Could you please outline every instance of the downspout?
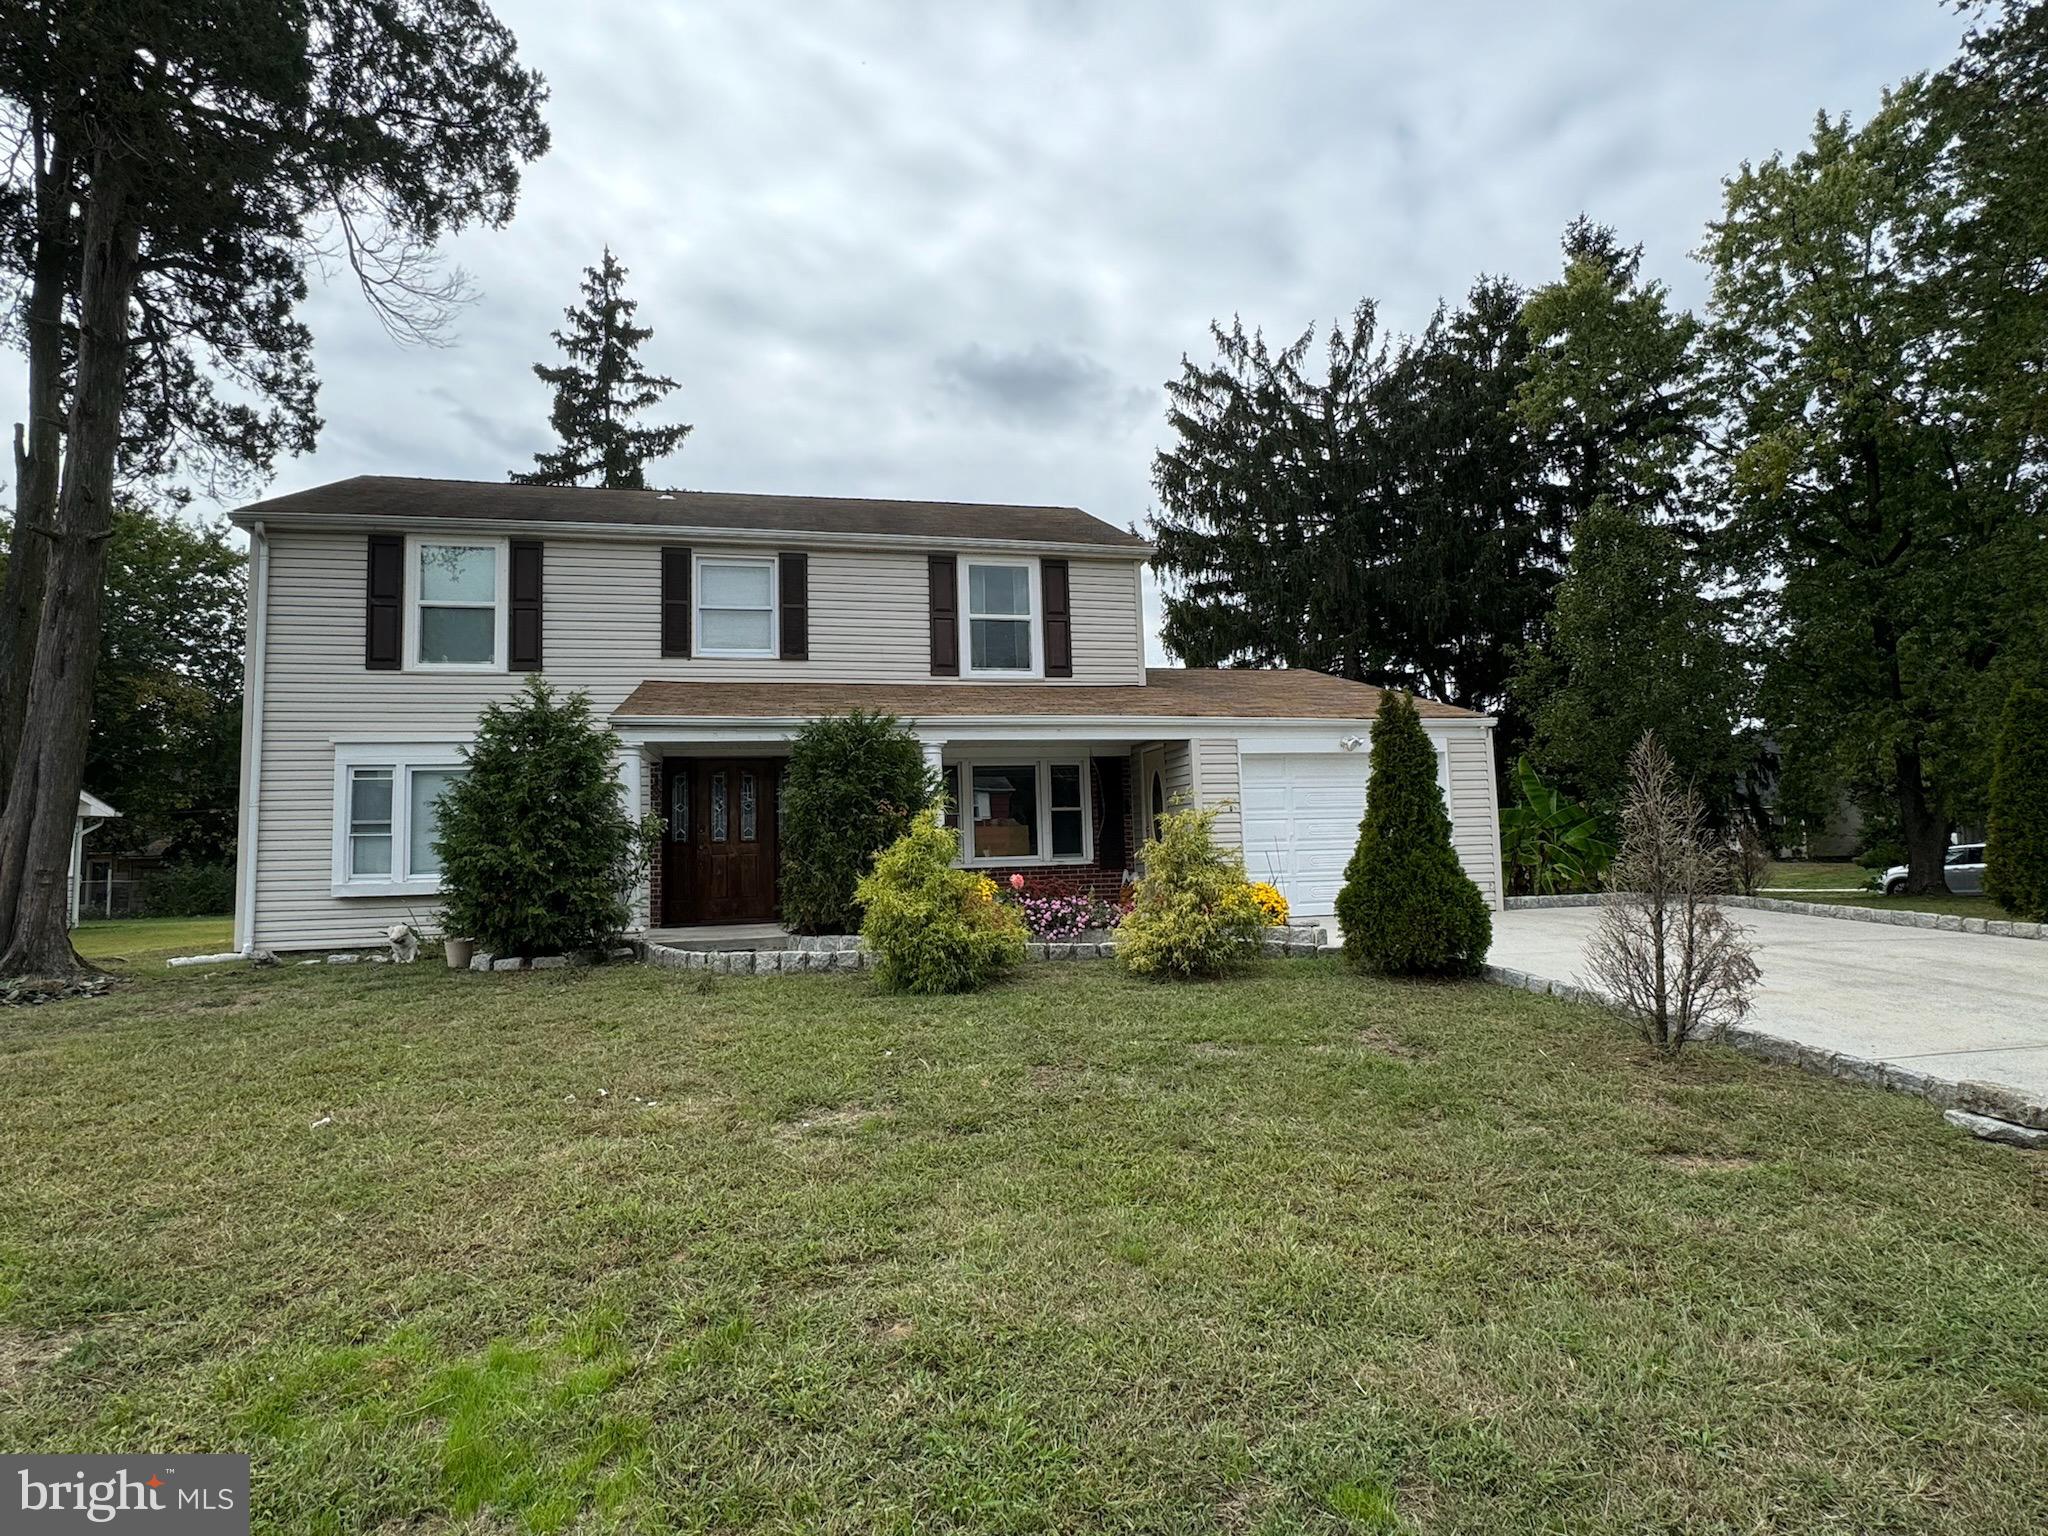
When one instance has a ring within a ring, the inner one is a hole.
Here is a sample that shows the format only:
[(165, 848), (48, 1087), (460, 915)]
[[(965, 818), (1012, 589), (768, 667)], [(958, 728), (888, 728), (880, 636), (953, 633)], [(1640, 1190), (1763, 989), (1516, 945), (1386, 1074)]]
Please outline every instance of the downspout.
[(245, 672), (238, 830), (238, 848), (234, 948), (246, 956), (255, 949), (256, 882), (259, 818), (267, 616), (268, 559), (265, 526), (259, 519), (251, 527), (248, 616), (245, 632)]

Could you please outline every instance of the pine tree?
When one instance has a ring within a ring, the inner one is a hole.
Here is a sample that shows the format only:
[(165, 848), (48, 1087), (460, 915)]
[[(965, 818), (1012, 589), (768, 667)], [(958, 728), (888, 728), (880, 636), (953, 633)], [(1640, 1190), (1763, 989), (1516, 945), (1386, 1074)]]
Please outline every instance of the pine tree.
[(2022, 920), (2048, 920), (2048, 689), (2020, 684), (2011, 691), (1997, 745), (1991, 786), (1986, 855), (1985, 892)]
[(1463, 870), (1451, 841), (1451, 824), (1437, 779), (1435, 754), (1411, 697), (1392, 691), (1383, 698), (1373, 726), (1367, 803), (1358, 843), (1336, 903), (1347, 961), (1358, 969), (1393, 975), (1459, 975), (1476, 971), (1491, 944), (1491, 922), (1484, 898)]
[(692, 429), (691, 425), (636, 426), (634, 417), (679, 387), (674, 379), (647, 373), (634, 355), (653, 329), (632, 323), (638, 303), (622, 296), (626, 270), (606, 247), (599, 267), (586, 269), (582, 289), (586, 303), (565, 310), (568, 328), (550, 333), (569, 360), (561, 366), (533, 365), (534, 374), (555, 392), (549, 420), (560, 442), (556, 450), (535, 455), (535, 470), (510, 474), (513, 483), (564, 486), (580, 485), (593, 476), (603, 489), (643, 489), (645, 462), (672, 454)]

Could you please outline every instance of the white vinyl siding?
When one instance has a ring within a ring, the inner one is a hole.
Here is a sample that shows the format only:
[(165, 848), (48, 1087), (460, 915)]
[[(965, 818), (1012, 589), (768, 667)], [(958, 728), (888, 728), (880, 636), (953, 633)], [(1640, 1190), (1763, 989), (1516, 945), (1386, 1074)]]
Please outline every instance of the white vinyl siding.
[[(431, 923), (433, 912), (416, 897), (335, 897), (331, 894), (336, 744), (393, 741), (468, 744), (483, 706), (519, 692), (523, 674), (461, 670), (369, 671), (363, 665), (366, 534), (272, 529), (268, 535), (268, 607), (261, 750), (259, 826), (254, 862), (255, 944), (282, 948), (373, 943), (395, 921)], [(587, 691), (601, 720), (645, 679), (930, 682), (926, 554), (811, 550), (809, 660), (661, 657), (659, 542), (548, 538), (544, 558), (544, 655), (551, 684)], [(1144, 681), (1136, 561), (1074, 559), (1071, 566), (1076, 683), (1136, 684)], [(758, 556), (759, 550), (703, 544), (697, 555)]]
[[(1368, 793), (1369, 759), (1364, 745), (1356, 751), (1260, 752), (1256, 740), (1246, 742), (1242, 766), (1243, 845), (1251, 878), (1274, 882), (1297, 910), (1308, 916), (1331, 912), (1344, 869), (1355, 847)], [(1464, 869), (1493, 907), (1500, 905), (1489, 734), (1481, 729), (1431, 732), (1438, 759), (1438, 782), (1451, 815), (1453, 843)]]

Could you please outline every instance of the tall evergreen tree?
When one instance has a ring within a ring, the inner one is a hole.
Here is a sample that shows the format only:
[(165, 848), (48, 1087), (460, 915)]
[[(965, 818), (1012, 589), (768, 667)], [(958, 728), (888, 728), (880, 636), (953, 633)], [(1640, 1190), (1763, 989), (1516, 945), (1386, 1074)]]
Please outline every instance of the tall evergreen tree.
[(2024, 921), (2048, 920), (2048, 688), (2021, 684), (2014, 687), (2006, 705), (1996, 747), (1987, 830), (1985, 892)]
[(0, 625), (7, 672), (27, 664), (21, 713), (0, 715), (0, 748), (15, 747), (0, 829), (0, 975), (77, 968), (67, 929), (66, 872), (86, 754), (106, 555), (125, 429), (152, 401), (136, 370), (161, 359), (170, 439), (196, 422), (245, 462), (273, 419), (244, 399), (216, 400), (204, 375), (213, 366), (279, 410), (277, 442), (298, 447), (312, 434), (310, 339), (296, 316), (310, 264), (338, 250), (387, 325), (406, 335), (430, 331), (463, 291), (432, 266), (437, 241), (473, 222), (501, 226), (512, 214), (521, 163), (546, 149), (540, 78), (519, 64), (513, 37), (479, 0), (308, 0), (295, 6), (224, 0), (197, 7), (119, 0), (83, 6), (45, 1), (17, 6), (0, 32), (0, 124), (16, 141), (0, 164), (0, 215), (9, 233), (0, 260), (25, 279), (34, 493), (18, 504), (17, 534), (44, 541), (38, 558), (9, 568), (33, 572), (39, 595), (8, 582), (10, 612), (36, 611), (31, 648), (13, 623)]
[(1580, 218), (1564, 234), (1564, 274), (1529, 295), (1523, 313), (1533, 346), (1529, 371), (1513, 409), (1541, 438), (1544, 456), (1572, 511), (1574, 549), (1540, 641), (1519, 656), (1512, 692), (1532, 724), (1531, 752), (1568, 792), (1617, 824), (1631, 753), (1646, 731), (1655, 733), (1717, 820), (1726, 820), (1753, 759), (1748, 672), (1735, 637), (1743, 628), (1740, 600), (1719, 558), (1720, 517), (1707, 471), (1714, 409), (1695, 316), (1669, 306), (1664, 285), (1641, 277), (1641, 247), (1625, 248), (1612, 231)]
[(582, 485), (594, 477), (597, 486), (613, 489), (644, 489), (644, 466), (675, 451), (692, 429), (690, 425), (639, 426), (634, 419), (678, 387), (674, 379), (647, 373), (636, 357), (637, 350), (654, 332), (632, 322), (638, 304), (622, 294), (627, 271), (606, 247), (599, 266), (586, 269), (582, 286), (585, 303), (565, 310), (568, 328), (550, 333), (568, 361), (558, 366), (535, 363), (532, 371), (554, 391), (549, 420), (560, 444), (555, 450), (535, 455), (535, 470), (511, 473), (513, 483), (564, 486)]
[(1464, 706), (1499, 709), (1505, 702), (1510, 647), (1530, 639), (1563, 562), (1564, 504), (1542, 473), (1532, 435), (1507, 409), (1521, 385), (1528, 355), (1517, 289), (1483, 279), (1459, 309), (1439, 312), (1421, 336), (1394, 343), (1382, 336), (1370, 301), (1327, 337), (1324, 368), (1309, 370), (1313, 333), (1276, 352), (1239, 324), (1212, 327), (1219, 357), (1206, 367), (1184, 359), (1181, 376), (1167, 385), (1174, 444), (1155, 458), (1157, 568), (1169, 579), (1162, 639), (1190, 665), (1290, 665), (1413, 688)]
[(1234, 320), (1230, 328), (1211, 325), (1218, 359), (1205, 367), (1183, 358), (1182, 375), (1166, 385), (1176, 445), (1155, 458), (1154, 481), (1163, 509), (1154, 524), (1158, 569), (1176, 583), (1166, 598), (1162, 637), (1168, 649), (1192, 665), (1247, 664), (1314, 668), (1361, 681), (1394, 665), (1396, 644), (1384, 580), (1399, 551), (1389, 484), (1386, 408), (1388, 349), (1369, 300), (1326, 338), (1321, 371), (1311, 371), (1312, 330), (1278, 351)]

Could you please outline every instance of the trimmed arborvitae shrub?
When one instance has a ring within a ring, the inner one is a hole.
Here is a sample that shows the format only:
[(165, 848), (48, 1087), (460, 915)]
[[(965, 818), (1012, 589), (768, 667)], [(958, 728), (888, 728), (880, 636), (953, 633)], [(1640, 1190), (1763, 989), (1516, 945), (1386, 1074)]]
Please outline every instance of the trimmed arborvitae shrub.
[(889, 990), (929, 995), (977, 990), (1003, 977), (1025, 959), (1026, 931), (1022, 916), (996, 899), (994, 883), (982, 875), (955, 867), (958, 843), (934, 806), (916, 814), (907, 833), (878, 855), (872, 873), (859, 881), (856, 898), (863, 913), (861, 935), (876, 957), (876, 978)]
[(2008, 697), (1995, 750), (1986, 845), (1985, 893), (2020, 919), (2048, 922), (2048, 689), (2021, 683)]
[(585, 693), (556, 694), (536, 675), (518, 697), (484, 709), (474, 744), (466, 751), (467, 772), (453, 781), (440, 800), (435, 851), (442, 861), (443, 931), (473, 939), (482, 951), (511, 957), (566, 953), (600, 946), (615, 938), (631, 921), (631, 896), (658, 836), (658, 823), (633, 821), (624, 808), (616, 764), (617, 738), (594, 720)]
[(1259, 956), (1268, 918), (1247, 880), (1241, 852), (1217, 847), (1212, 832), (1220, 807), (1172, 810), (1162, 818), (1159, 835), (1140, 849), (1143, 874), (1133, 888), (1131, 909), (1118, 926), (1116, 957), (1133, 974), (1163, 978), (1196, 979), (1221, 977), (1245, 969)]
[(1354, 968), (1391, 975), (1464, 975), (1477, 970), (1491, 943), (1491, 919), (1484, 897), (1463, 870), (1451, 841), (1451, 823), (1436, 776), (1436, 755), (1410, 696), (1390, 692), (1383, 700), (1372, 730), (1370, 779), (1360, 837), (1336, 904), (1347, 959)]
[(795, 735), (782, 792), (783, 830), (780, 904), (784, 926), (798, 933), (845, 933), (860, 927), (858, 885), (879, 852), (903, 837), (917, 814), (934, 802), (938, 791), (918, 740), (892, 715), (855, 711), (808, 721)]

